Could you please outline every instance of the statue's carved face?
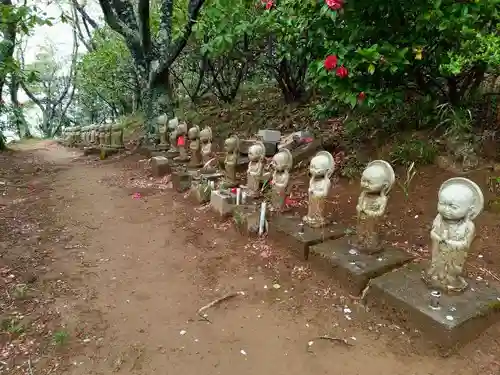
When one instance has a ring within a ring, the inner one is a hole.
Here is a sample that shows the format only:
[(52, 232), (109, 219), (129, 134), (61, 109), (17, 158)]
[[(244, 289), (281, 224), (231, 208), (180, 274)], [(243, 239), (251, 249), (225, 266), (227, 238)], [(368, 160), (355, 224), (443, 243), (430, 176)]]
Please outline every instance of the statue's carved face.
[(288, 164), (288, 155), (287, 155), (283, 152), (279, 152), (273, 156), (273, 161), (274, 169), (277, 171), (282, 172), (287, 168)]
[(228, 138), (227, 140), (226, 138), (224, 145), (225, 151), (229, 153), (234, 151), (236, 147), (236, 140), (233, 138)]
[(439, 194), (438, 209), (439, 214), (444, 218), (448, 220), (460, 220), (466, 217), (473, 207), (474, 201), (474, 197), (472, 191), (465, 186), (457, 184), (458, 185), (450, 185), (444, 188)]
[(194, 140), (198, 138), (198, 129), (194, 127), (190, 129), (189, 128), (188, 137), (190, 140)]
[(262, 156), (262, 151), (260, 146), (258, 145), (252, 145), (249, 149), (248, 154), (249, 160), (252, 161), (258, 161)]
[(210, 139), (208, 132), (204, 130), (203, 129), (200, 133), (200, 139), (203, 144), (209, 143)]
[(323, 177), (327, 174), (329, 166), (328, 159), (322, 155), (318, 155), (320, 156), (316, 156), (311, 160), (310, 165), (309, 171), (311, 176), (316, 178)]
[(365, 169), (362, 174), (361, 179), (361, 185), (362, 189), (368, 192), (373, 193), (379, 193), (388, 186), (388, 179), (386, 175), (386, 171), (380, 166), (373, 165)]

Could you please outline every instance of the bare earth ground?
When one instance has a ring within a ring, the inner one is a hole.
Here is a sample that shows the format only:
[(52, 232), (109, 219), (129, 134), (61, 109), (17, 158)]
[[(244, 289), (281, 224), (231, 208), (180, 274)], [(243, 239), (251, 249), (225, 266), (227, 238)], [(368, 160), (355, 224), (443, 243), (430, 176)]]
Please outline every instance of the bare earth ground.
[[(500, 325), (496, 325), (453, 357), (441, 358), (425, 348), (415, 332), (404, 331), (389, 319), (365, 308), (339, 288), (331, 278), (311, 270), (306, 263), (267, 241), (250, 241), (236, 234), (229, 223), (219, 223), (206, 212), (169, 189), (137, 188), (140, 172), (126, 167), (125, 163), (98, 163), (48, 142), (23, 146), (12, 155), (0, 155), (0, 181), (10, 181), (10, 186), (0, 185), (0, 310), (2, 320), (0, 366), (1, 374), (175, 374), (252, 374), (299, 375), (315, 374), (494, 375), (499, 375)], [(200, 319), (196, 312), (199, 308), (231, 291), (241, 291), (245, 293), (206, 310), (210, 323)], [(324, 334), (344, 339), (351, 345), (314, 339)], [(344, 186), (339, 191), (345, 201), (354, 199), (358, 187), (352, 187), (349, 198)], [(432, 216), (432, 210), (410, 213), (424, 216), (425, 224)], [(421, 238), (428, 228), (423, 225), (420, 234), (411, 234), (410, 241)], [(500, 266), (489, 252), (483, 254), (496, 266)], [(495, 233), (496, 221), (487, 234)], [(498, 251), (493, 245), (485, 245), (489, 249)], [(417, 219), (408, 226), (418, 226)]]

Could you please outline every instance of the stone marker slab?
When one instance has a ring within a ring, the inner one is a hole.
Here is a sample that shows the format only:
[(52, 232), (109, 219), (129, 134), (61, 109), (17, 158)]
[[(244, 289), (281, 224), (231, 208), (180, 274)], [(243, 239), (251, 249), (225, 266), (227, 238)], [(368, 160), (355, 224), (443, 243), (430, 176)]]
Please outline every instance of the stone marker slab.
[(170, 161), (166, 157), (162, 156), (156, 156), (151, 158), (151, 163), (152, 175), (155, 177), (162, 177), (172, 172), (172, 167)]
[(185, 192), (191, 188), (191, 186), (192, 178), (190, 174), (184, 171), (175, 171), (173, 172), (172, 173), (172, 184), (175, 190), (180, 193)]
[(236, 201), (236, 195), (226, 191), (220, 190), (211, 190), (210, 204), (214, 211), (218, 213), (221, 218), (224, 218), (232, 214)]
[(361, 293), (371, 279), (382, 275), (412, 260), (412, 256), (403, 250), (391, 247), (388, 247), (377, 253), (373, 254), (368, 254), (361, 252), (349, 243), (353, 237), (346, 237), (334, 240), (330, 240), (314, 246), (310, 247), (310, 259), (322, 268), (330, 273), (345, 287), (353, 294), (357, 295)]
[[(264, 144), (265, 150), (265, 154), (267, 157), (275, 155), (277, 151), (278, 143), (276, 142), (267, 142), (263, 141), (262, 143)], [(247, 156), (249, 148), (258, 140), (240, 140), (240, 153)]]
[(368, 305), (389, 313), (392, 320), (397, 319), (409, 329), (417, 329), (423, 333), (425, 338), (436, 347), (444, 355), (473, 340), (494, 323), (500, 319), (500, 285), (469, 280), (469, 287), (463, 294), (453, 295), (442, 294), (439, 300), (440, 309), (436, 310), (430, 307), (430, 290), (420, 277), (425, 265), (411, 263), (406, 266), (372, 280), (367, 299)]
[[(245, 235), (252, 236), (258, 235), (259, 230), (260, 216), (260, 205), (239, 205), (234, 207), (233, 212), (233, 218), (236, 226), (240, 233)], [(267, 232), (268, 228), (268, 222), (269, 221), (265, 220), (264, 227), (264, 231)]]
[(276, 143), (280, 141), (281, 137), (281, 132), (277, 130), (262, 129), (258, 131), (258, 136), (262, 138), (263, 141), (268, 142), (272, 142)]
[(285, 237), (285, 240), (291, 249), (299, 253), (307, 260), (309, 256), (309, 247), (331, 239), (335, 239), (345, 236), (345, 228), (337, 224), (331, 224), (322, 228), (312, 228), (304, 224), (304, 233), (299, 233), (301, 218), (297, 217), (283, 216), (277, 216), (270, 221), (269, 230), (269, 234), (271, 238), (276, 238)]

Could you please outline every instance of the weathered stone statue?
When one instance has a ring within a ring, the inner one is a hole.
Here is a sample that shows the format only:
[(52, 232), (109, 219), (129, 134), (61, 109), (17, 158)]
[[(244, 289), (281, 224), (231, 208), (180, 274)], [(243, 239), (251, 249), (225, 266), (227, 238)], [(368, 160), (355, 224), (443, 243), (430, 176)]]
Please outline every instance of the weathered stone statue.
[(165, 114), (158, 116), (156, 120), (157, 124), (158, 133), (159, 145), (158, 145), (160, 149), (166, 149), (168, 146), (167, 140), (168, 120), (168, 116)]
[(313, 228), (319, 228), (325, 226), (327, 223), (325, 218), (326, 200), (328, 194), (331, 186), (330, 178), (333, 173), (335, 168), (335, 164), (333, 156), (328, 151), (319, 151), (313, 158), (310, 163), (310, 168), (309, 168), (311, 177), (308, 192), (309, 194), (308, 213), (302, 220), (309, 226)]
[(81, 127), (79, 126), (77, 127), (75, 127), (75, 145), (79, 145), (82, 141), (81, 134)]
[(357, 215), (357, 234), (356, 245), (359, 250), (369, 253), (373, 253), (381, 250), (380, 229), (381, 222), (385, 214), (388, 200), (388, 194), (394, 185), (395, 179), (395, 174), (393, 169), (388, 162), (381, 160), (376, 160), (369, 163), (363, 172), (361, 178), (361, 186), (362, 190), (356, 207)]
[(111, 134), (112, 126), (108, 124), (106, 124), (105, 126), (104, 124), (105, 138), (105, 147), (111, 147)]
[(484, 207), (484, 197), (478, 185), (466, 178), (457, 177), (449, 179), (441, 185), (438, 196), (438, 214), (434, 220), (431, 231), (431, 250), (432, 258), (430, 267), (423, 274), (423, 278), (429, 287), (449, 293), (461, 293), (469, 286), (464, 277), (464, 266), (468, 252), (475, 236), (475, 226), (473, 221), (482, 211)]
[(99, 125), (99, 145), (100, 147), (104, 147), (106, 144), (106, 127), (105, 125), (101, 125), (100, 127)]
[(92, 125), (91, 127), (90, 134), (90, 144), (95, 145), (97, 142), (97, 129), (96, 125)]
[(272, 207), (276, 210), (281, 211), (284, 207), (286, 195), (288, 194), (289, 187), (290, 171), (293, 165), (293, 157), (291, 152), (287, 149), (281, 149), (278, 153), (273, 156), (272, 163), (274, 169), (272, 177), (272, 197), (271, 201)]
[(179, 150), (179, 156), (174, 159), (174, 160), (178, 161), (183, 162), (189, 161), (189, 156), (187, 151), (187, 147), (188, 147), (186, 138), (187, 136), (188, 130), (187, 123), (183, 121), (178, 124), (176, 132), (177, 136), (177, 143), (176, 141), (178, 152)]
[(201, 152), (203, 165), (210, 161), (213, 157), (212, 144), (213, 137), (212, 133), (212, 129), (210, 127), (206, 127), (200, 132)]
[(123, 129), (121, 125), (117, 124), (116, 124), (111, 127), (111, 147), (116, 149), (120, 149), (124, 148), (123, 135)]
[(265, 155), (265, 147), (263, 143), (259, 141), (254, 144), (249, 148), (248, 153), (249, 162), (247, 172), (247, 181), (246, 185), (250, 196), (258, 196), (260, 193), (260, 189), (263, 171), (264, 167)]
[(225, 140), (224, 146), (226, 154), (224, 162), (225, 174), (223, 184), (223, 188), (229, 188), (237, 186), (236, 171), (237, 164), (239, 159), (239, 139), (235, 134)]
[(200, 130), (198, 126), (193, 126), (188, 130), (189, 147), (191, 155), (190, 161), (188, 166), (192, 168), (200, 168), (202, 165), (201, 144), (200, 139)]
[(179, 123), (178, 118), (175, 118), (168, 121), (169, 138), (170, 146), (168, 150), (168, 155), (171, 157), (178, 156), (179, 152), (177, 145), (178, 138), (177, 129), (179, 125)]

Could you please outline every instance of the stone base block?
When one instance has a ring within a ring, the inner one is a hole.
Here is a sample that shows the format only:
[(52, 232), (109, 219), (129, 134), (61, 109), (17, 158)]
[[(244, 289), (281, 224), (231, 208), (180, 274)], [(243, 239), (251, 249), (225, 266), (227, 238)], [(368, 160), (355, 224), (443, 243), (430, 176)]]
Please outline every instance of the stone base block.
[(214, 211), (218, 213), (220, 217), (224, 218), (232, 214), (236, 201), (236, 195), (226, 191), (222, 190), (212, 190), (211, 193), (210, 204)]
[(95, 154), (99, 154), (101, 150), (100, 149), (98, 146), (87, 146), (89, 147), (85, 147), (83, 151), (84, 151), (84, 155), (86, 156)]
[(400, 249), (388, 247), (379, 252), (372, 254), (363, 253), (350, 244), (351, 237), (345, 237), (339, 239), (327, 241), (310, 248), (310, 259), (316, 263), (321, 268), (332, 274), (345, 287), (353, 294), (360, 294), (369, 281), (407, 263), (413, 259), (411, 255)]
[(195, 200), (197, 203), (202, 204), (210, 202), (212, 189), (211, 190), (210, 184), (206, 181), (193, 181), (191, 189), (191, 195)]
[(309, 247), (331, 239), (336, 239), (344, 236), (346, 229), (336, 224), (331, 224), (321, 228), (312, 228), (304, 224), (304, 232), (300, 234), (300, 228), (301, 218), (297, 217), (278, 216), (273, 218), (269, 226), (269, 234), (271, 238), (284, 238), (284, 240), (291, 249), (299, 253), (307, 260), (309, 256)]
[(179, 156), (179, 152), (177, 151), (166, 151), (166, 157), (172, 159)]
[(184, 171), (176, 171), (172, 172), (172, 183), (173, 187), (176, 191), (181, 193), (185, 192), (191, 188), (191, 186), (192, 178), (190, 174)]
[[(242, 234), (252, 236), (258, 235), (259, 230), (260, 216), (260, 205), (239, 205), (234, 207), (233, 212), (233, 217), (234, 223), (236, 227)], [(266, 220), (264, 224), (264, 231), (267, 232), (268, 228), (268, 221)]]
[(392, 321), (396, 319), (411, 329), (418, 329), (430, 343), (435, 345), (442, 355), (448, 355), (455, 349), (473, 340), (491, 325), (500, 319), (500, 285), (469, 280), (469, 287), (463, 294), (455, 295), (447, 295), (443, 293), (439, 300), (440, 308), (436, 310), (430, 307), (430, 290), (421, 278), (421, 273), (424, 267), (418, 264), (411, 263), (406, 266), (372, 280), (367, 299), (369, 305), (389, 313)]
[(151, 162), (152, 174), (155, 177), (162, 177), (172, 172), (172, 167), (170, 161), (166, 157), (162, 156), (156, 156), (151, 158)]

